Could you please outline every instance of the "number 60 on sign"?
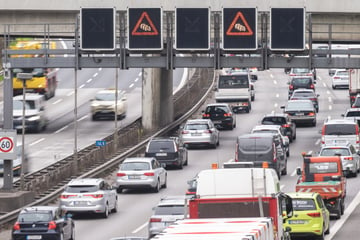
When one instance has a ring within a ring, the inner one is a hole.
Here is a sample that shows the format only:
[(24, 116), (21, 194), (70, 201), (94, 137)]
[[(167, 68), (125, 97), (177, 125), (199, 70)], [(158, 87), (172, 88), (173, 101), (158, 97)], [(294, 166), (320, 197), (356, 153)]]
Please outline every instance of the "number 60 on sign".
[(16, 151), (16, 132), (14, 131), (0, 131), (0, 159), (7, 159), (11, 160), (12, 159), (16, 159), (17, 156)]

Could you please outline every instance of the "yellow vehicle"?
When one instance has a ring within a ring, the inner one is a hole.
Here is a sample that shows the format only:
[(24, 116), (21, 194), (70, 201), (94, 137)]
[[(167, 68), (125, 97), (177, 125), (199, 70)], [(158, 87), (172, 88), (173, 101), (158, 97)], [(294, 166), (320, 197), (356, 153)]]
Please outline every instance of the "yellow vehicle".
[(293, 208), (293, 216), (287, 219), (284, 224), (284, 229), (289, 226), (291, 229), (290, 233), (291, 237), (314, 237), (317, 239), (324, 239), (326, 234), (330, 234), (330, 214), (325, 205), (322, 198), (319, 193), (315, 192), (304, 193), (298, 192), (292, 193), (286, 193), (292, 198)]

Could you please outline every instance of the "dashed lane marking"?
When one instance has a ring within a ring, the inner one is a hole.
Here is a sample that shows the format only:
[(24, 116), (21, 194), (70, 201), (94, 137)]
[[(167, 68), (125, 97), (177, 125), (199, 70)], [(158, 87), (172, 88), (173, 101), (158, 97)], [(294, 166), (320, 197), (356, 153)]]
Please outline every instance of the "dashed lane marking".
[(42, 138), (38, 139), (38, 140), (34, 142), (29, 144), (29, 146), (33, 146), (45, 140), (45, 138)]

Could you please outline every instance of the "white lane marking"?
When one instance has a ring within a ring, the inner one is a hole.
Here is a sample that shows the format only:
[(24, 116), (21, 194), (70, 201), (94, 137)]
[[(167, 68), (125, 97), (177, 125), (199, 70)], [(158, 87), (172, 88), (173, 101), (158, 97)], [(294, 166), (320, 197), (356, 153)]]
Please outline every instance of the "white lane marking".
[(133, 81), (137, 82), (139, 79), (139, 77), (138, 77)]
[(332, 110), (332, 105), (329, 105), (329, 110)]
[(358, 193), (356, 196), (348, 206), (345, 210), (343, 216), (341, 216), (341, 218), (335, 222), (335, 224), (331, 226), (331, 233), (325, 237), (325, 240), (329, 240), (333, 238), (342, 226), (347, 220), (351, 214), (353, 212), (360, 202), (360, 192), (358, 192)]
[(35, 145), (45, 140), (45, 138), (42, 138), (28, 145), (31, 146)]
[(78, 119), (77, 118), (77, 122), (79, 122), (87, 118), (87, 115), (86, 115), (82, 117)]
[(321, 140), (322, 139), (318, 139), (315, 143), (315, 145), (319, 145)]
[(131, 88), (135, 85), (133, 83), (129, 85), (129, 88)]
[(134, 234), (138, 232), (142, 229), (146, 227), (148, 224), (148, 222), (145, 222), (145, 223), (136, 229), (132, 232)]
[(88, 83), (90, 83), (92, 80), (92, 78), (91, 78), (86, 81)]
[(274, 78), (273, 74), (270, 74), (270, 77), (273, 78)]
[(279, 94), (276, 94), (276, 98), (279, 98)]
[(324, 82), (323, 81), (323, 86), (326, 87), (326, 83)]
[(276, 79), (275, 81), (274, 79), (273, 82), (276, 86), (277, 82)]
[(57, 100), (51, 104), (55, 104), (54, 105), (62, 101), (63, 101), (63, 99), (59, 99)]
[(297, 174), (296, 172), (296, 168), (291, 174), (290, 176), (293, 177)]
[(282, 190), (285, 186), (286, 185), (280, 185), (280, 189)]
[(93, 77), (95, 77), (99, 74), (97, 72), (93, 74)]
[(274, 107), (278, 107), (278, 103), (276, 103), (275, 102)]
[(67, 96), (72, 96), (74, 93), (74, 91), (72, 91), (68, 93)]
[(68, 128), (68, 126), (64, 126), (64, 127), (56, 131), (55, 130), (55, 134), (59, 133), (67, 128)]
[(81, 88), (85, 87), (85, 84), (82, 84), (82, 85), (78, 87)]
[(331, 94), (329, 90), (326, 91), (327, 94)]
[(320, 80), (321, 80), (323, 79), (319, 76), (316, 77)]
[(142, 76), (142, 72), (139, 72), (138, 76), (141, 77)]
[(332, 99), (329, 95), (328, 100), (331, 104), (332, 100)]
[(102, 68), (98, 68), (99, 71), (102, 71)]

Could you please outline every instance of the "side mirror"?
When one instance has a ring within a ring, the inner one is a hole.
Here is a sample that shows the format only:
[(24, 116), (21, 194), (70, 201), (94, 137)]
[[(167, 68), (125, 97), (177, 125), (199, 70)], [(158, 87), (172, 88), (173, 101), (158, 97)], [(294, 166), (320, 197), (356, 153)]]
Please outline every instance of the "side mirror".
[(296, 173), (299, 177), (300, 176), (302, 175), (302, 171), (300, 167), (297, 167), (296, 169)]
[(345, 114), (341, 114), (341, 117), (345, 117)]

